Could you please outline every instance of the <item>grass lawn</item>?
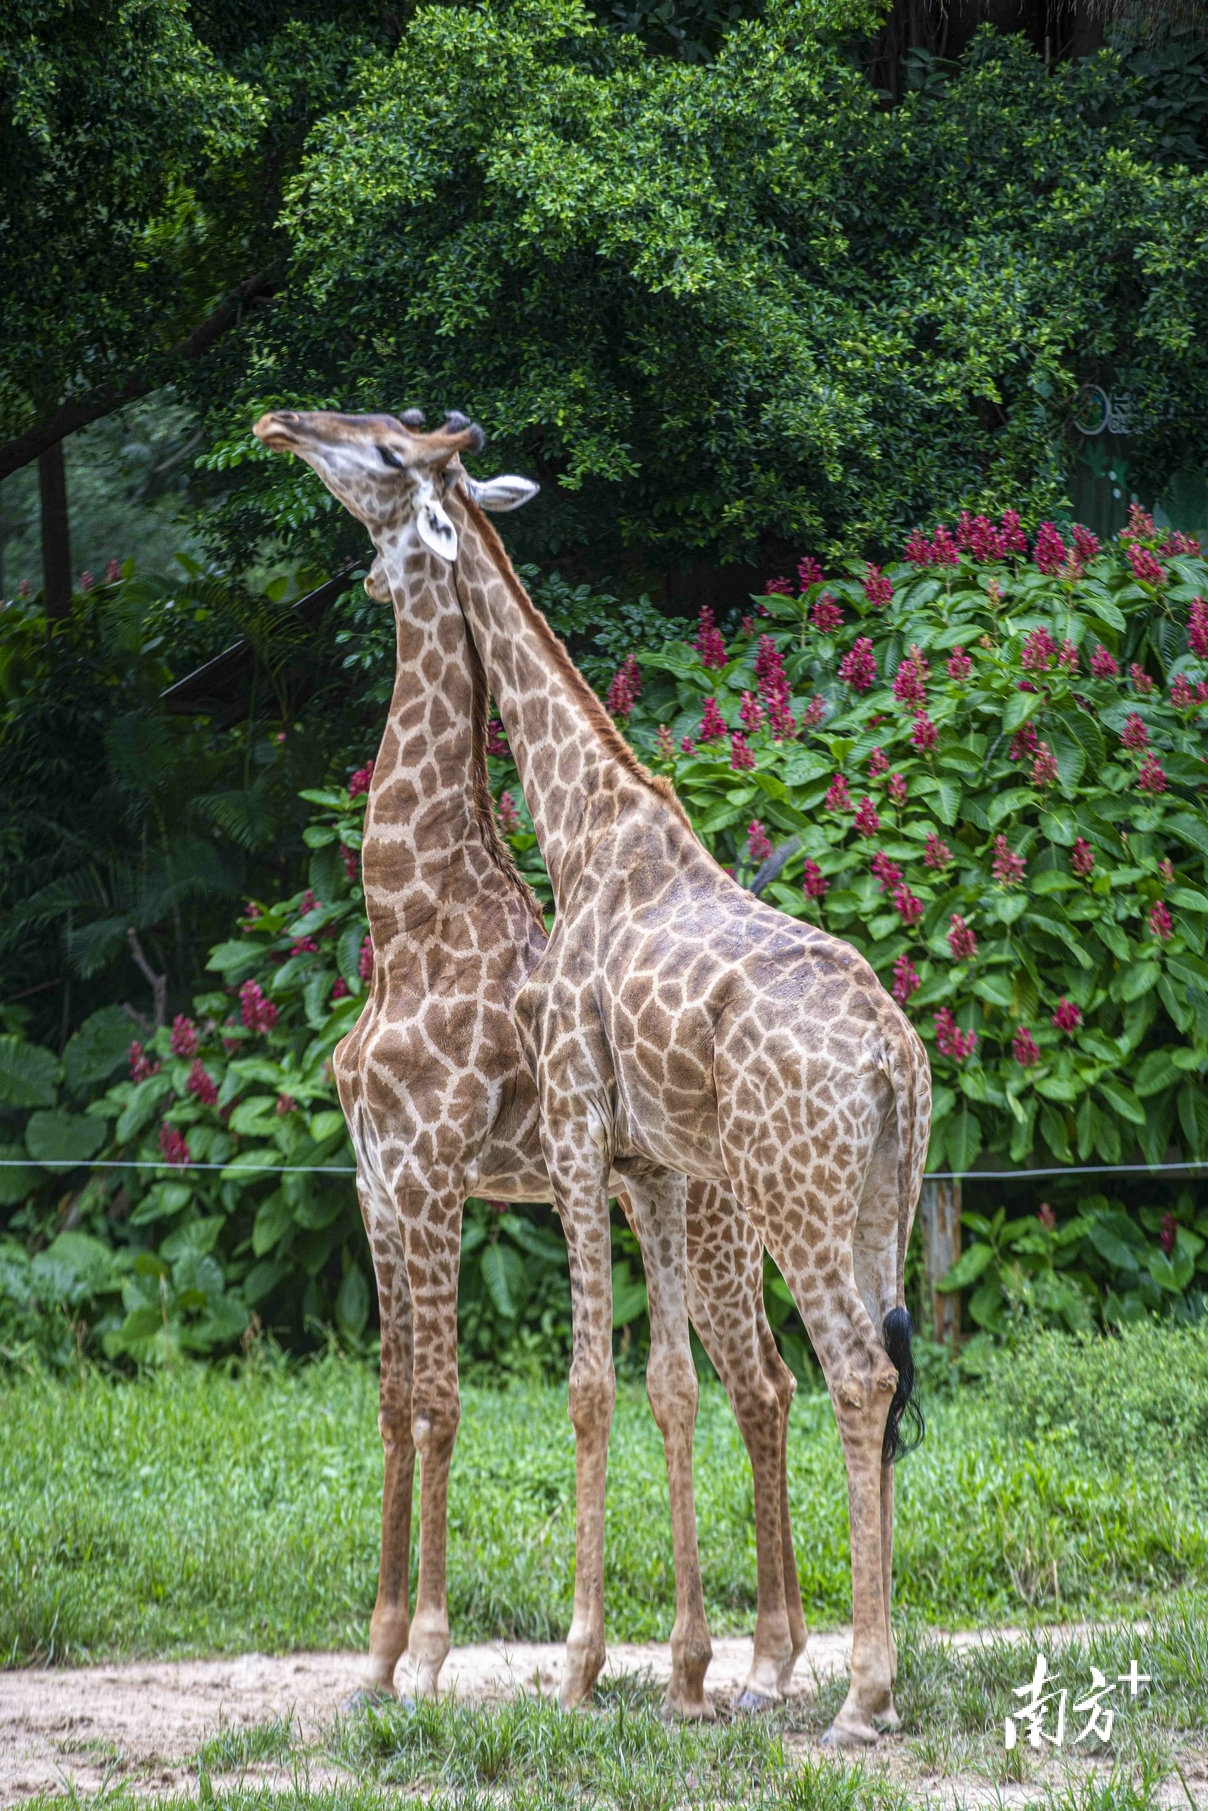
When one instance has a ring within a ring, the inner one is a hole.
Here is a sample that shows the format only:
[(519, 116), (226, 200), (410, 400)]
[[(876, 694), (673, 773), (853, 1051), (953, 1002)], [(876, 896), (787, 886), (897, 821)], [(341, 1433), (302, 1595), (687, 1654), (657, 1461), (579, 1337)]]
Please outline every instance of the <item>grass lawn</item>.
[[(198, 1368), (133, 1382), (92, 1374), (71, 1383), (9, 1372), (0, 1387), (0, 1659), (5, 1665), (364, 1644), (375, 1589), (380, 1495), (375, 1379), (365, 1365), (328, 1360), (298, 1370), (224, 1375)], [(1136, 1614), (1208, 1588), (1208, 1329), (1145, 1329), (1087, 1346), (1038, 1337), (981, 1385), (931, 1394), (927, 1440), (898, 1470), (897, 1599), (905, 1619), (949, 1628), (1039, 1617)], [(573, 1443), (562, 1384), (466, 1389), (450, 1499), (450, 1607), (454, 1643), (489, 1637), (560, 1638), (568, 1624), (572, 1591)], [(611, 1453), (607, 1538), (609, 1634), (616, 1639), (667, 1638), (673, 1609), (667, 1488), (660, 1445), (639, 1383), (620, 1387)], [(716, 1386), (703, 1389), (696, 1450), (701, 1553), (711, 1626), (717, 1634), (751, 1627), (755, 1580), (749, 1473), (731, 1413)], [(803, 1391), (794, 1405), (790, 1462), (794, 1531), (807, 1614), (814, 1627), (850, 1617), (845, 1483), (828, 1399)]]

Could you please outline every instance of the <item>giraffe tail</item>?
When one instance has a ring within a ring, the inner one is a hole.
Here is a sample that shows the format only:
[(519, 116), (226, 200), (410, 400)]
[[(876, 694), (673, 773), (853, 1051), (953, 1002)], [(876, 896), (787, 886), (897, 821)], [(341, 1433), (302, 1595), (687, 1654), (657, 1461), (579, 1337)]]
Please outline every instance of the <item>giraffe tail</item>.
[(929, 1124), (929, 1077), (921, 1044), (912, 1032), (908, 1051), (889, 1063), (896, 1113), (898, 1153), (898, 1212), (897, 1303), (885, 1316), (882, 1328), (882, 1346), (898, 1374), (885, 1431), (882, 1458), (886, 1465), (914, 1450), (922, 1441), (926, 1426), (915, 1392), (915, 1375), (912, 1349), (913, 1323), (904, 1301), (904, 1273), (906, 1248), (921, 1185)]

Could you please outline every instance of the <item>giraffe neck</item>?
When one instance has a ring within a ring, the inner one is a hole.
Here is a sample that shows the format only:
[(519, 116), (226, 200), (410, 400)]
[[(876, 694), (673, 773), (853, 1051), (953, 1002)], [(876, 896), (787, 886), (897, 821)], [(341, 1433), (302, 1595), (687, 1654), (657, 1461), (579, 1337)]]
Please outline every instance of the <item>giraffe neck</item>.
[(557, 904), (563, 906), (595, 841), (628, 809), (651, 805), (686, 824), (677, 800), (639, 764), (596, 697), (523, 589), (493, 528), (480, 510), (459, 491), (448, 503), (459, 533), (460, 550), (455, 569), (457, 594), (506, 731)]
[(486, 687), (452, 588), (450, 568), (427, 551), (415, 535), (404, 530), (381, 539), (379, 550), (394, 604), (396, 628), (396, 679), (367, 802), (362, 860), (366, 904), (379, 974), (389, 967), (392, 953), (405, 958), (418, 941), (437, 934), (448, 916), (471, 907), (480, 897), (487, 877), (499, 871), (501, 850), (491, 814), (485, 759)]

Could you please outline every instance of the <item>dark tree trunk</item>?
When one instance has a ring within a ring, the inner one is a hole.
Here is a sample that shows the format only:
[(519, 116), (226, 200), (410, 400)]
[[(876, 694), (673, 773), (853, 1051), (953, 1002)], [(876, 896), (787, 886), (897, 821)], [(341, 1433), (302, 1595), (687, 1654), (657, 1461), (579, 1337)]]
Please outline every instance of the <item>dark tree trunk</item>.
[(38, 458), (44, 605), (47, 617), (53, 619), (65, 618), (71, 612), (72, 578), (66, 481), (62, 441), (57, 441)]

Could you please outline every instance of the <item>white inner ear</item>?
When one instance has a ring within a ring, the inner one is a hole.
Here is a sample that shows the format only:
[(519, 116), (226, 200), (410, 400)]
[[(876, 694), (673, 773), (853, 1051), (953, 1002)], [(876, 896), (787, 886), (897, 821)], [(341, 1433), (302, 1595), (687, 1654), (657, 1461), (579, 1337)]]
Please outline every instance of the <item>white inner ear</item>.
[(539, 487), (535, 482), (516, 475), (501, 475), (487, 481), (477, 481), (464, 473), (463, 481), (472, 500), (481, 508), (491, 513), (502, 513), (518, 508), (537, 494)]
[(455, 527), (437, 497), (435, 487), (429, 483), (422, 483), (416, 489), (416, 524), (420, 539), (434, 554), (450, 563), (458, 557), (458, 537)]

